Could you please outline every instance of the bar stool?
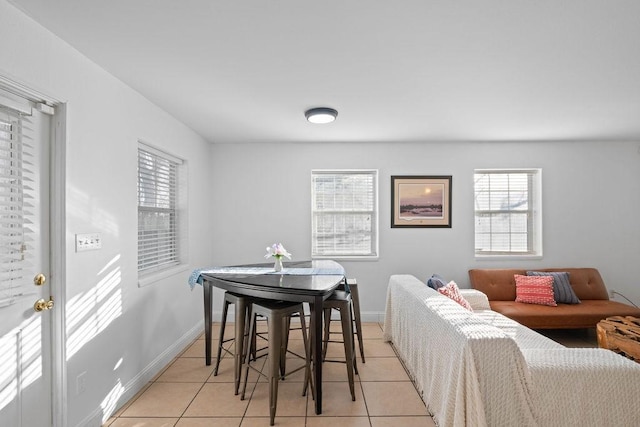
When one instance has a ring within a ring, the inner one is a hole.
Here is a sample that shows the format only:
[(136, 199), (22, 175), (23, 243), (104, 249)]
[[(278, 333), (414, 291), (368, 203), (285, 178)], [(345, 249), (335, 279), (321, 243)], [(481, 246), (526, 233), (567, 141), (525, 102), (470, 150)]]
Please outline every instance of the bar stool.
[[(270, 426), (274, 425), (277, 403), (278, 385), (279, 379), (296, 372), (301, 369), (305, 369), (305, 379), (302, 392), (304, 397), (311, 377), (310, 362), (310, 353), (303, 307), (302, 303), (266, 300), (260, 300), (252, 302), (252, 313), (250, 323), (249, 338), (252, 343), (256, 333), (255, 320), (258, 315), (265, 317), (267, 321), (268, 333), (268, 351), (267, 356), (268, 374), (265, 375), (251, 365), (251, 349), (246, 353), (244, 381), (240, 400), (244, 400), (250, 367), (269, 379)], [(288, 339), (288, 327), (290, 318), (295, 315), (299, 315), (301, 326), (305, 353), (304, 357), (290, 351), (289, 352), (305, 360), (305, 364), (285, 374), (284, 369), (284, 361), (287, 351), (285, 344)]]
[[(223, 351), (230, 355), (234, 358), (234, 372), (235, 394), (237, 395), (239, 391), (241, 371), (241, 366), (243, 361), (244, 351), (246, 347), (246, 340), (248, 335), (247, 330), (249, 325), (246, 323), (251, 317), (252, 302), (253, 298), (237, 295), (230, 292), (225, 292), (223, 304), (219, 338), (219, 342), (217, 350), (217, 358), (213, 375), (217, 376), (220, 363), (221, 357)], [(235, 304), (235, 310), (245, 311), (245, 332), (243, 341), (239, 343), (235, 343), (235, 333), (233, 338), (224, 339), (228, 310), (229, 304)], [(225, 347), (223, 345), (234, 340), (234, 351), (230, 350), (231, 346)]]
[(360, 309), (358, 287), (356, 279), (352, 278), (353, 279), (346, 279), (346, 283), (348, 287), (351, 294), (352, 300), (352, 313), (354, 325), (354, 332), (357, 336), (362, 363), (365, 363), (365, 359), (362, 332), (361, 318)]
[[(353, 325), (351, 313), (352, 307), (352, 298), (350, 293), (342, 290), (335, 290), (329, 298), (323, 302), (324, 326), (323, 349), (323, 361), (330, 362), (340, 362), (346, 364), (348, 378), (352, 401), (355, 401), (355, 393), (354, 374), (358, 373), (357, 368), (353, 336), (354, 336), (352, 327)], [(345, 357), (345, 361), (331, 360), (326, 359), (327, 348), (329, 342), (340, 342), (344, 344)], [(330, 335), (338, 332), (330, 332), (330, 325), (332, 308), (340, 312), (342, 341), (330, 340)]]

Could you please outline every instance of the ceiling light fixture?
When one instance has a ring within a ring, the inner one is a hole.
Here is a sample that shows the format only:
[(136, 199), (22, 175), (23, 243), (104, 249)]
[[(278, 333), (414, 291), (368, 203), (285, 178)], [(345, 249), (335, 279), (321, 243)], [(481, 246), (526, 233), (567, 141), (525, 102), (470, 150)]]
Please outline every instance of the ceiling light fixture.
[(323, 124), (333, 122), (336, 118), (338, 113), (335, 109), (324, 107), (310, 109), (305, 112), (305, 116), (308, 121), (312, 123), (319, 124)]

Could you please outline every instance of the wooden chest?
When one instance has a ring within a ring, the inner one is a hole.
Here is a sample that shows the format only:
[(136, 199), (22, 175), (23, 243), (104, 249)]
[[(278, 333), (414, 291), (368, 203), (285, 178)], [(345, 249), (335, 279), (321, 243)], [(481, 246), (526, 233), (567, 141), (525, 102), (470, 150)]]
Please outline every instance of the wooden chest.
[(609, 349), (637, 362), (640, 362), (640, 318), (628, 316), (613, 316), (599, 322), (596, 327), (598, 343), (599, 347)]

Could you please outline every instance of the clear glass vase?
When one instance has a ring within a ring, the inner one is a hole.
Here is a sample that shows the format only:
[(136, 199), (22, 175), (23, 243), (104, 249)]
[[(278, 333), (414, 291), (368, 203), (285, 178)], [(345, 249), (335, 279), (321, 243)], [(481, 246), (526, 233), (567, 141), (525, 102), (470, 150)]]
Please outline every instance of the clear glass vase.
[(275, 257), (274, 270), (277, 272), (279, 272), (283, 270), (282, 258), (279, 257)]

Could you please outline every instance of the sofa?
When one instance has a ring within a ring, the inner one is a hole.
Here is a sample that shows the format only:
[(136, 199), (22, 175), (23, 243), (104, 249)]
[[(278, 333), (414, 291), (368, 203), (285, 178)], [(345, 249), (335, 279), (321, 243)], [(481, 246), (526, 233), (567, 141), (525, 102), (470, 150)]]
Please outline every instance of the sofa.
[(637, 401), (640, 384), (640, 365), (613, 352), (603, 349), (567, 348), (492, 310), (485, 295), (474, 289), (459, 290), (472, 307), (470, 311), (451, 299), (432, 289), (412, 275), (394, 275), (389, 278), (384, 325), (384, 339), (393, 345), (433, 418), (440, 427), (477, 426), (640, 426), (640, 406)]
[(594, 268), (551, 268), (547, 269), (534, 269), (541, 272), (568, 272), (571, 287), (580, 301), (578, 304), (570, 304), (558, 303), (557, 307), (543, 305), (515, 302), (516, 292), (515, 275), (526, 275), (528, 270), (518, 269), (469, 269), (469, 275), (471, 287), (482, 292), (487, 296), (492, 310), (500, 313), (530, 328), (537, 329), (550, 329), (595, 328), (599, 321), (612, 316), (631, 316), (640, 317), (640, 309), (629, 305), (609, 300), (608, 291), (598, 270)]

